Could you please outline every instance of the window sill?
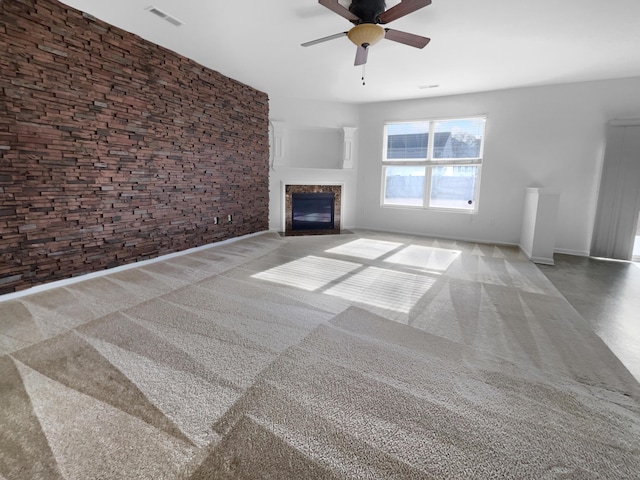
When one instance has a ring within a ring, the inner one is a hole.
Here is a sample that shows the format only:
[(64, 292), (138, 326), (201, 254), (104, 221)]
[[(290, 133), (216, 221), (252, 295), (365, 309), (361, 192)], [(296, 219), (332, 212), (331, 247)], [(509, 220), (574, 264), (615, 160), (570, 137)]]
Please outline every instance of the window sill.
[(407, 205), (380, 204), (380, 208), (385, 209), (414, 210), (412, 211), (426, 211), (440, 213), (450, 213), (468, 215), (478, 215), (478, 208), (472, 210), (452, 208), (436, 207), (413, 206)]

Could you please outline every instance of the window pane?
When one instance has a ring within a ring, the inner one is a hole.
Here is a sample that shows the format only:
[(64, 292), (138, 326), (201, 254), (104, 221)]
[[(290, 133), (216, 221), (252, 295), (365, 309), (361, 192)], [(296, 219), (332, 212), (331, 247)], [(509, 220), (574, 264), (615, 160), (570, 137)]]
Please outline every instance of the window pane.
[(479, 158), (481, 154), (481, 147), (484, 134), (485, 118), (470, 118), (466, 119), (440, 121), (434, 122), (434, 142), (433, 159), (461, 158)]
[(384, 205), (423, 206), (425, 174), (425, 167), (397, 166), (399, 167), (385, 167), (385, 186)]
[(413, 123), (391, 124), (386, 125), (387, 145), (386, 160), (425, 160), (427, 156), (429, 124), (428, 122), (421, 122), (419, 123)]
[(442, 166), (432, 168), (431, 188), (429, 206), (441, 208), (452, 208), (474, 210), (476, 184), (479, 171), (479, 166)]

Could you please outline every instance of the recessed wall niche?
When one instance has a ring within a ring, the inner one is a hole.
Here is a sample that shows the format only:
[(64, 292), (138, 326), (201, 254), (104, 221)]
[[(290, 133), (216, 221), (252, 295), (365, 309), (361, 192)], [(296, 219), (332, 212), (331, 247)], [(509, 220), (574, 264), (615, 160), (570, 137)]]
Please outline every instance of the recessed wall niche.
[(306, 169), (327, 169), (331, 170), (350, 169), (354, 168), (354, 137), (357, 127), (345, 127), (333, 128), (329, 127), (289, 126), (286, 122), (270, 120), (271, 127), (270, 138), (272, 147), (271, 154), (271, 167), (301, 168)]
[(326, 128), (299, 128), (290, 130), (289, 139), (290, 149), (289, 166), (303, 168), (342, 168), (342, 148), (343, 142), (341, 130)]

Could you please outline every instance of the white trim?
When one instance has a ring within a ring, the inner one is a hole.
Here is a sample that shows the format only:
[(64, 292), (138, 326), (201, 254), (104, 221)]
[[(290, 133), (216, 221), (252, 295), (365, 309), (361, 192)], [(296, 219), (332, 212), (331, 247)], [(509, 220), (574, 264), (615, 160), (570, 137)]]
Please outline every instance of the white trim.
[(393, 209), (421, 211), (426, 211), (426, 210), (434, 212), (463, 214), (474, 215), (478, 214), (477, 210), (457, 208), (455, 207), (448, 208), (444, 207), (427, 207), (416, 205), (383, 204), (381, 204), (380, 207), (382, 209)]
[(530, 257), (529, 260), (537, 264), (541, 264), (553, 266), (555, 265), (554, 259), (553, 258), (539, 257)]
[(392, 234), (412, 235), (417, 237), (448, 241), (457, 241), (471, 243), (476, 243), (486, 245), (491, 245), (509, 247), (520, 247), (520, 244), (509, 242), (504, 242), (493, 240), (470, 239), (469, 238), (445, 236), (434, 234), (419, 232), (404, 230), (386, 230), (368, 227), (356, 226), (350, 228), (360, 234), (367, 231)]
[[(393, 121), (386, 120), (383, 125), (383, 146), (381, 167), (380, 208), (391, 207), (418, 209), (426, 211), (440, 211), (454, 213), (468, 213), (477, 214), (479, 210), (479, 205), (481, 181), (481, 172), (484, 161), (483, 157), (484, 153), (486, 133), (487, 114), (474, 116), (438, 118), (425, 120)], [(449, 167), (472, 166), (477, 168), (472, 209), (449, 207), (451, 208), (435, 207), (430, 206), (433, 171), (434, 167)], [(482, 135), (480, 147), (480, 158), (457, 158), (433, 159), (435, 144), (435, 123), (462, 120), (476, 120), (477, 118), (483, 121)], [(385, 204), (386, 195), (387, 177), (386, 172), (388, 167), (404, 167), (420, 167), (424, 168), (423, 204), (419, 206), (411, 205)], [(388, 158), (388, 127), (392, 125), (401, 125), (428, 124), (426, 159), (404, 159), (400, 160)]]
[(568, 255), (586, 257), (590, 256), (588, 251), (577, 250), (567, 249), (560, 249), (556, 248), (553, 253)]
[(520, 250), (525, 256), (528, 259), (533, 262), (537, 264), (551, 265), (551, 266), (555, 265), (554, 258), (532, 256), (522, 245), (518, 245)]
[(270, 120), (272, 137), (271, 156), (271, 167), (279, 166), (284, 161), (285, 157), (286, 124), (285, 122)]
[(343, 127), (343, 148), (342, 169), (353, 169), (354, 165), (354, 137), (357, 127)]
[(638, 118), (631, 118), (629, 119), (614, 119), (609, 121), (608, 124), (612, 126), (635, 126), (640, 125), (640, 119)]
[(270, 232), (271, 231), (262, 231), (217, 242), (185, 250), (164, 255), (154, 258), (131, 263), (112, 268), (89, 273), (36, 286), (16, 292), (0, 295), (0, 303), (53, 289), (67, 286), (87, 280), (97, 278), (111, 274), (167, 260), (189, 254), (216, 247), (225, 245)]

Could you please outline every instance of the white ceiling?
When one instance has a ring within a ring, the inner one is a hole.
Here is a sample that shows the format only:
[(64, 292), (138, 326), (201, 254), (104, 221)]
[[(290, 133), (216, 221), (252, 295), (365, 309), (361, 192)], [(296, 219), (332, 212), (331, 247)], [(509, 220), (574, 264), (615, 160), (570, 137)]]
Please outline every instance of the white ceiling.
[[(431, 5), (386, 26), (432, 38), (431, 43), (422, 50), (385, 40), (372, 47), (366, 69), (366, 87), (361, 81), (362, 68), (353, 66), (356, 48), (346, 37), (303, 49), (301, 43), (347, 30), (352, 26), (348, 21), (318, 4), (316, 0), (70, 0), (62, 0), (67, 4), (181, 54), (223, 74), (259, 89), (272, 96), (359, 103), (455, 94), (527, 86), (635, 76), (640, 76), (640, 0), (434, 0)], [(152, 5), (181, 20), (185, 25), (177, 27), (146, 11)], [(400, 0), (387, 0), (387, 8), (397, 4)], [(419, 86), (440, 85), (428, 90)]]

